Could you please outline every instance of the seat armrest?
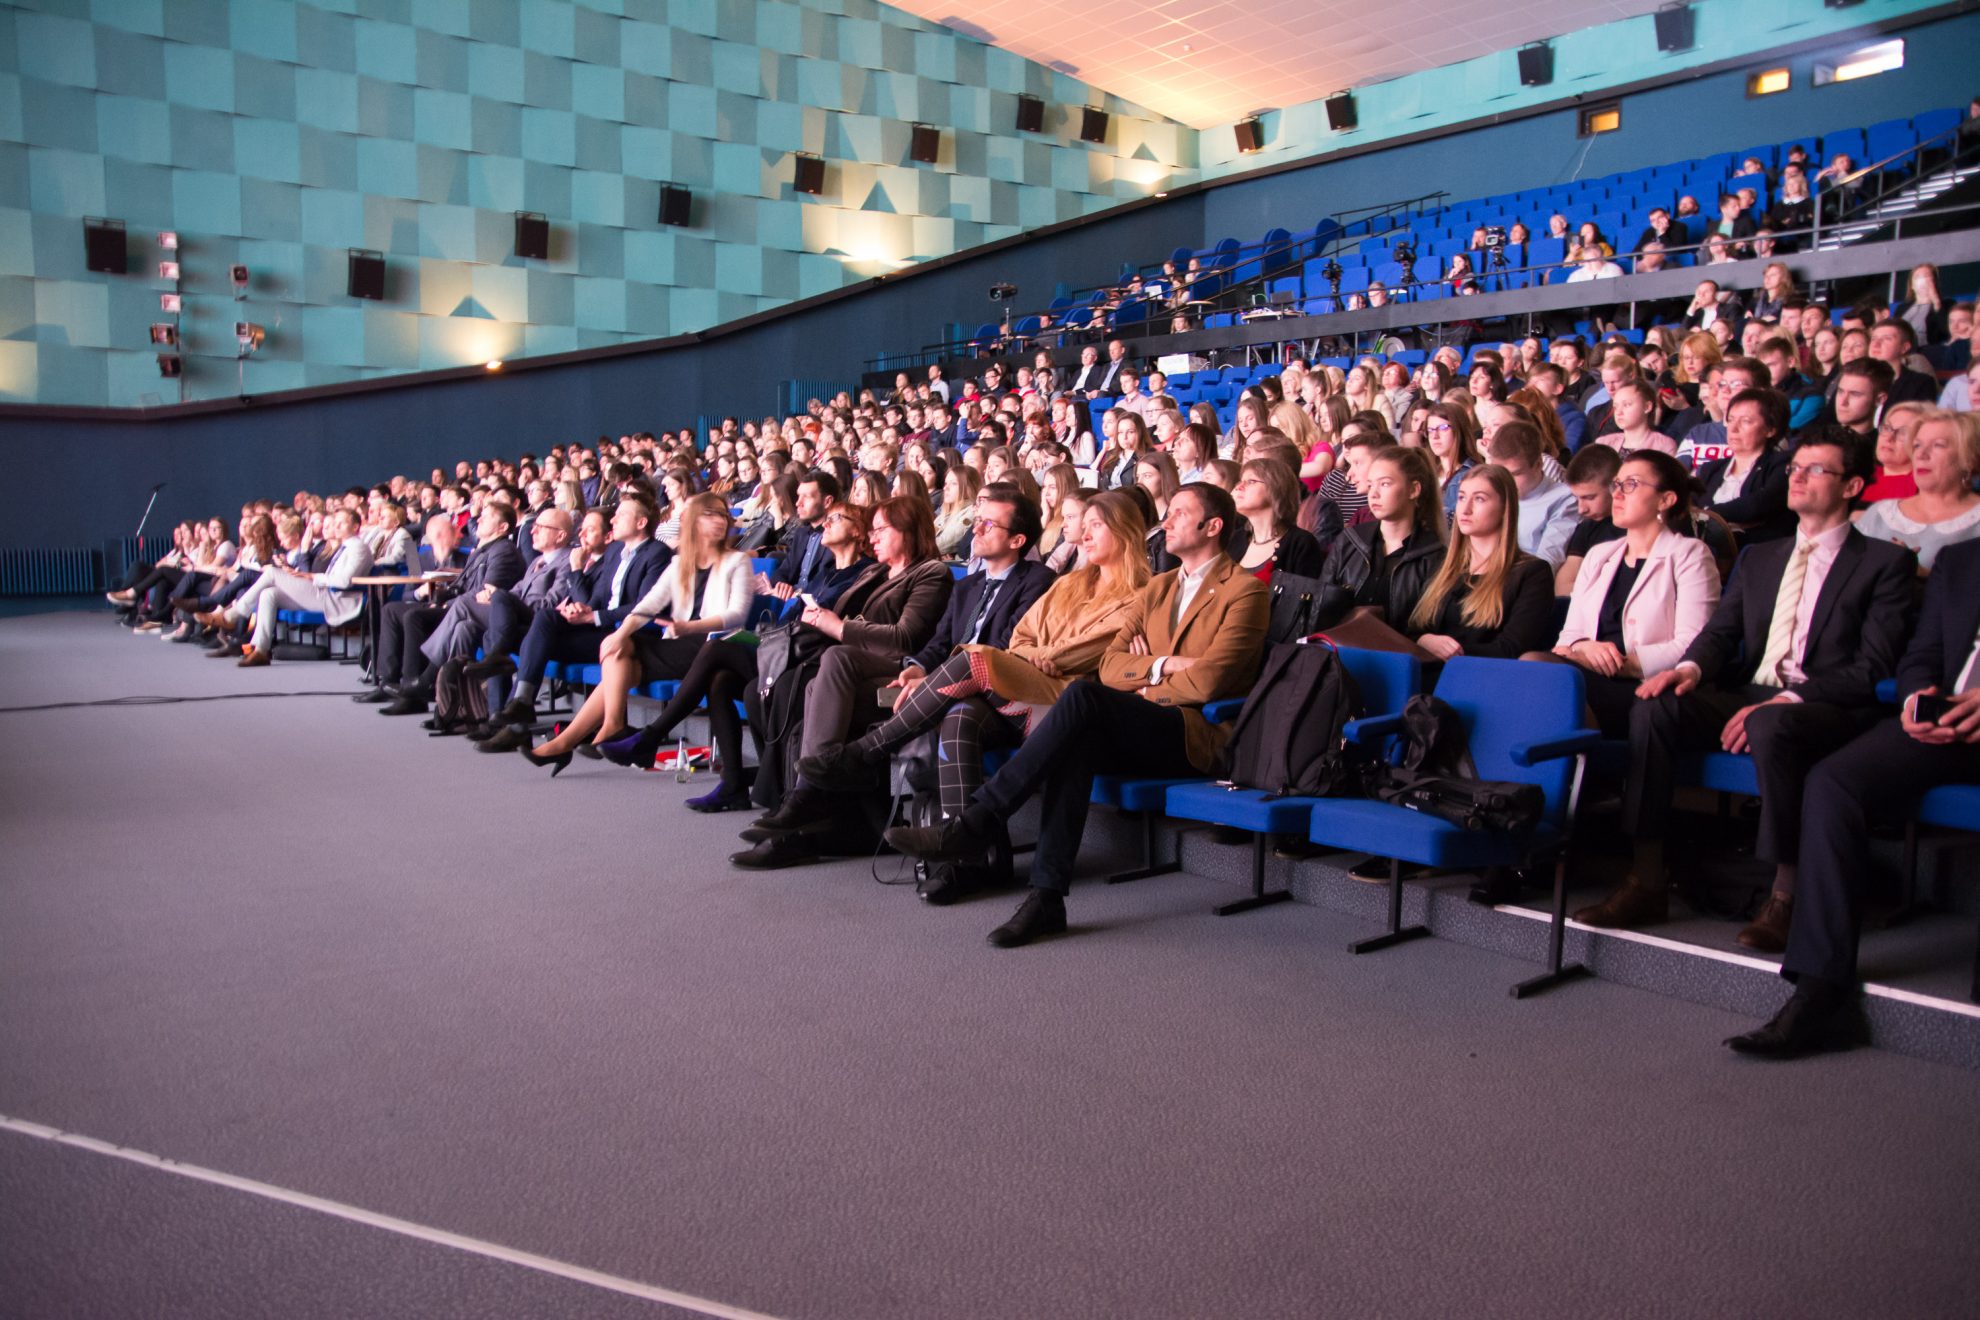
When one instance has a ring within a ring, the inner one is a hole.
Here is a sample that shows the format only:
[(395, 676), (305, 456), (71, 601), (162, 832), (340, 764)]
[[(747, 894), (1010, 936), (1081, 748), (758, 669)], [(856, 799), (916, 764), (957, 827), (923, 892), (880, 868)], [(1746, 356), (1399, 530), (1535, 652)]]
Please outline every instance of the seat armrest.
[(1367, 717), (1347, 722), (1343, 727), (1343, 735), (1348, 741), (1360, 744), (1370, 744), (1401, 732), (1404, 726), (1401, 713)]
[(1206, 721), (1214, 725), (1222, 725), (1235, 719), (1244, 704), (1244, 698), (1231, 698), (1209, 702), (1203, 705), (1201, 711)]
[(1891, 706), (1899, 705), (1899, 697), (1896, 678), (1887, 678), (1879, 682), (1875, 688), (1875, 698), (1881, 704)]
[(1564, 757), (1585, 754), (1595, 749), (1602, 742), (1599, 730), (1585, 729), (1552, 738), (1516, 745), (1509, 749), (1509, 754), (1516, 766), (1529, 767), (1539, 763)]

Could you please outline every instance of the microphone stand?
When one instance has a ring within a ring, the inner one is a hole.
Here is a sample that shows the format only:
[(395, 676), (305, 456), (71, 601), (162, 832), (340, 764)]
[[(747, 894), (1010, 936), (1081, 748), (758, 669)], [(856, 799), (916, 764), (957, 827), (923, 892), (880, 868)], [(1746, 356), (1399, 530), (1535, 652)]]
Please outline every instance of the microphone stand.
[(154, 508), (157, 496), (167, 483), (161, 481), (152, 488), (149, 500), (134, 534), (134, 538), (141, 543), (142, 534), (151, 512)]

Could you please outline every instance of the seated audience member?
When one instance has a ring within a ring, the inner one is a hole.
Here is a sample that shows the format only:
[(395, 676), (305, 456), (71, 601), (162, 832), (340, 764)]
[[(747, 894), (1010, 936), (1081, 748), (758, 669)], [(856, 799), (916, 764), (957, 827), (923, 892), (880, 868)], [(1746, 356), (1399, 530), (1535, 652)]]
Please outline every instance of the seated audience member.
[(1647, 227), (1640, 233), (1633, 249), (1639, 253), (1646, 250), (1654, 243), (1666, 250), (1688, 246), (1691, 240), (1683, 223), (1674, 221), (1668, 210), (1660, 206), (1649, 211)]
[(374, 571), (408, 573), (413, 571), (418, 561), (418, 550), (407, 524), (406, 510), (398, 504), (387, 502), (378, 505), (369, 543), (373, 547)]
[(595, 746), (627, 737), (627, 699), (635, 685), (684, 678), (698, 652), (713, 633), (736, 630), (744, 625), (752, 598), (751, 559), (731, 546), (733, 523), (725, 497), (708, 493), (690, 497), (682, 510), (679, 549), (672, 562), (599, 647), (602, 678), (558, 735), (522, 753), (533, 764), (553, 766), (553, 776), (569, 764), (573, 751), (589, 743)]
[(1345, 595), (1349, 607), (1369, 606), (1383, 609), (1385, 621), (1400, 631), (1410, 619), (1425, 588), (1444, 561), (1444, 517), (1438, 483), (1428, 451), (1388, 445), (1373, 452), (1366, 469), (1367, 506), (1372, 517), (1337, 538), (1321, 574), (1324, 593)]
[(799, 484), (798, 474), (787, 472), (760, 483), (753, 498), (744, 507), (745, 521), (739, 532), (737, 548), (748, 554), (769, 556), (774, 551), (781, 562), (781, 552), (791, 536), (802, 523), (797, 513)]
[(1478, 448), (1479, 432), (1473, 413), (1467, 409), (1444, 403), (1430, 409), (1424, 424), (1425, 441), (1434, 466), (1440, 490), (1439, 500), (1446, 524), (1454, 515), (1458, 486), (1463, 474), (1483, 461)]
[(1532, 424), (1513, 420), (1501, 426), (1485, 445), (1485, 456), (1516, 482), (1518, 511), (1516, 527), (1520, 550), (1545, 560), (1549, 579), (1565, 558), (1567, 542), (1580, 518), (1573, 492), (1563, 482), (1548, 478), (1541, 465), (1539, 432)]
[(1911, 426), (1910, 460), (1915, 493), (1909, 497), (1872, 503), (1855, 525), (1866, 537), (1893, 542), (1917, 553), (1920, 571), (1930, 573), (1937, 557), (1949, 544), (1980, 538), (1980, 495), (1973, 490), (1973, 479), (1980, 466), (1980, 415), (1925, 409)]
[(1799, 355), (1793, 340), (1783, 334), (1766, 338), (1760, 345), (1756, 356), (1768, 373), (1767, 385), (1783, 394), (1789, 405), (1788, 431), (1798, 430), (1814, 421), (1819, 414), (1824, 401), (1823, 391), (1799, 370)]
[(1709, 418), (1690, 427), (1680, 439), (1675, 455), (1695, 473), (1706, 464), (1725, 457), (1729, 450), (1726, 426), (1726, 416), (1732, 399), (1743, 392), (1767, 385), (1769, 378), (1764, 366), (1748, 357), (1721, 358), (1707, 367), (1700, 389), (1700, 404)]
[(1770, 388), (1753, 388), (1734, 395), (1727, 408), (1725, 428), (1728, 456), (1701, 465), (1697, 473), (1702, 506), (1721, 516), (1746, 545), (1793, 535), (1797, 517), (1787, 508), (1788, 454), (1784, 446), (1790, 409), (1784, 395)]
[(1037, 550), (1041, 559), (1049, 558), (1069, 533), (1076, 536), (1079, 529), (1067, 521), (1066, 501), (1079, 490), (1078, 470), (1069, 463), (1060, 462), (1048, 466), (1039, 474), (1041, 527)]
[[(573, 518), (567, 511), (552, 507), (540, 511), (530, 525), (533, 556), (521, 579), (510, 589), (487, 584), (477, 591), (456, 597), (448, 606), (441, 623), (421, 649), (429, 662), (442, 669), (450, 661), (458, 661), (472, 681), (484, 681), (498, 671), (509, 672), (509, 651), (520, 642), (533, 612), (570, 598), (573, 580)], [(470, 732), (466, 725), (435, 720), (424, 722), (429, 731), (444, 733)], [(604, 546), (603, 518), (587, 520), (598, 524), (593, 548)], [(471, 731), (480, 739), (498, 730), (485, 727)], [(472, 660), (477, 649), (485, 647), (484, 660)]]
[(1244, 461), (1233, 496), (1240, 521), (1229, 542), (1229, 552), (1241, 568), (1268, 583), (1278, 571), (1308, 577), (1319, 575), (1326, 556), (1315, 535), (1297, 526), (1296, 520), (1305, 491), (1290, 463), (1271, 456)]
[(1708, 331), (1716, 324), (1727, 323), (1736, 332), (1745, 315), (1744, 304), (1737, 294), (1729, 290), (1723, 290), (1716, 280), (1706, 279), (1699, 282), (1683, 319), (1682, 326), (1685, 331)]
[(1908, 359), (1917, 349), (1917, 339), (1910, 322), (1893, 318), (1880, 321), (1870, 328), (1868, 356), (1891, 367), (1893, 379), (1885, 394), (1888, 403), (1919, 402), (1929, 405), (1936, 404), (1940, 390), (1935, 376), (1911, 368)]
[(1157, 450), (1143, 456), (1136, 462), (1135, 481), (1149, 496), (1154, 505), (1158, 521), (1171, 497), (1180, 486), (1176, 465), (1170, 454)]
[(1558, 365), (1549, 362), (1537, 364), (1527, 375), (1527, 388), (1548, 400), (1560, 424), (1568, 450), (1579, 450), (1589, 433), (1588, 420), (1578, 402), (1566, 392), (1567, 374)]
[(1099, 673), (1068, 687), (1012, 757), (983, 787), (963, 814), (932, 827), (890, 829), (886, 841), (899, 851), (930, 862), (980, 862), (1005, 840), (1008, 820), (1034, 795), (1041, 797), (1042, 821), (1030, 877), (1032, 892), (1012, 918), (989, 935), (997, 947), (1015, 947), (1066, 929), (1064, 897), (1070, 887), (1095, 776), (1104, 772), (1175, 778), (1208, 773), (1216, 763), (1228, 731), (1210, 725), (1200, 713), (1204, 702), (1245, 694), (1257, 675), (1270, 608), (1267, 588), (1228, 559), (1220, 545), (1238, 516), (1228, 493), (1198, 482), (1182, 489), (1170, 505), (1166, 544), (1182, 565), (1144, 587), (1100, 663)]
[(1638, 378), (1618, 383), (1611, 404), (1611, 417), (1616, 429), (1597, 437), (1599, 442), (1613, 447), (1625, 457), (1647, 449), (1675, 456), (1678, 441), (1656, 429), (1661, 410), (1655, 389)]
[(339, 509), (325, 516), (323, 528), (328, 557), (324, 570), (314, 573), (297, 572), (279, 559), (265, 569), (252, 587), (225, 610), (229, 619), (253, 619), (252, 633), (238, 664), (244, 668), (271, 664), (277, 612), (283, 609), (320, 613), (331, 628), (354, 621), (363, 607), (363, 591), (351, 584), (371, 568), (370, 551), (361, 538), (359, 515), (347, 509)]
[(1622, 537), (1592, 547), (1575, 584), (1566, 621), (1552, 652), (1587, 670), (1586, 693), (1598, 727), (1610, 738), (1627, 738), (1639, 683), (1676, 665), (1709, 619), (1720, 594), (1719, 574), (1708, 546), (1689, 535), (1689, 475), (1672, 456), (1646, 451), (1626, 458), (1612, 486), (1611, 519)]
[(1441, 661), (1463, 655), (1513, 659), (1553, 641), (1552, 564), (1521, 549), (1518, 522), (1523, 514), (1515, 476), (1496, 462), (1476, 469), (1463, 479), (1451, 538), (1441, 566), (1425, 587), (1405, 627), (1420, 646)]
[[(1864, 356), (1856, 356), (1845, 361), (1834, 376), (1830, 402), (1833, 421), (1870, 442), (1879, 438), (1878, 419), (1884, 413), (1893, 373), (1887, 364)], [(1887, 498), (1910, 493), (1908, 488), (1895, 488)], [(1874, 480), (1864, 494), (1871, 495), (1877, 488)], [(1819, 423), (1810, 430), (1817, 431), (1823, 429)]]
[[(654, 721), (638, 732), (599, 746), (606, 759), (625, 766), (648, 768), (682, 722), (702, 708), (704, 701), (719, 763), (719, 780), (714, 790), (686, 801), (689, 810), (710, 813), (741, 809), (750, 804), (748, 775), (742, 748), (743, 722), (735, 707), (740, 700), (747, 708), (760, 761), (764, 745), (756, 646), (739, 639), (711, 639), (698, 649), (674, 697), (668, 701)], [(822, 516), (817, 533), (835, 579), (848, 576), (859, 583), (873, 563), (868, 551), (868, 511), (858, 506), (837, 503)]]
[(1869, 445), (1844, 429), (1830, 428), (1802, 439), (1789, 464), (1789, 506), (1797, 518), (1796, 535), (1747, 549), (1711, 619), (1676, 666), (1643, 681), (1630, 724), (1630, 769), (1625, 788), (1623, 827), (1634, 842), (1634, 864), (1628, 879), (1605, 899), (1576, 913), (1576, 919), (1601, 928), (1629, 928), (1663, 921), (1668, 913), (1665, 856), (1677, 767), (1687, 751), (1751, 752), (1762, 805), (1756, 855), (1776, 865), (1772, 897), (1738, 938), (1748, 947), (1777, 952), (1784, 944), (1791, 909), (1807, 767), (1860, 733), (1875, 717), (1875, 685), (1891, 673), (1906, 634), (1914, 590), (1915, 560), (1909, 550), (1863, 537), (1847, 517), (1871, 470)]
[[(1391, 442), (1386, 431), (1372, 424), (1378, 420), (1373, 414), (1364, 414), (1352, 420), (1340, 435), (1339, 463), (1323, 480), (1318, 491), (1302, 501), (1297, 524), (1312, 534), (1325, 552), (1345, 528), (1367, 519), (1367, 499), (1359, 483), (1371, 455)], [(1232, 492), (1242, 477), (1241, 469), (1232, 481)]]
[[(985, 748), (1016, 746), (1071, 683), (1097, 673), (1103, 656), (1138, 604), (1150, 574), (1141, 549), (1145, 539), (1139, 504), (1121, 493), (1102, 493), (1090, 503), (1082, 526), (1087, 548), (1086, 565), (1061, 579), (1017, 623), (1004, 647), (968, 643), (930, 671), (917, 664), (903, 671), (893, 716), (841, 750), (825, 752), (800, 766), (808, 779), (830, 788), (865, 785), (888, 756), (920, 734), (940, 727), (939, 796), (944, 819), (961, 817), (982, 787), (982, 753)], [(948, 903), (979, 883), (984, 874), (977, 868), (939, 862), (923, 897), (934, 903)], [(1004, 870), (1009, 860), (999, 856), (995, 870)]]
[(944, 479), (943, 496), (936, 522), (937, 550), (944, 558), (965, 559), (971, 555), (971, 535), (976, 515), (977, 500), (984, 483), (980, 472), (964, 463), (951, 466)]
[(1883, 410), (1875, 428), (1876, 476), (1864, 493), (1860, 504), (1867, 506), (1886, 501), (1908, 498), (1916, 493), (1917, 487), (1913, 471), (1913, 436), (1919, 419), (1929, 405), (1913, 402), (1889, 403)]
[(1622, 455), (1609, 445), (1587, 445), (1575, 454), (1567, 469), (1566, 484), (1575, 497), (1579, 518), (1564, 548), (1564, 559), (1555, 574), (1555, 592), (1558, 597), (1571, 595), (1586, 557), (1595, 546), (1621, 537), (1624, 533), (1610, 520), (1613, 498), (1611, 487), (1622, 465)]
[[(1980, 563), (1980, 541), (1943, 546), (1928, 585), (1916, 633), (1896, 666), (1902, 714), (1881, 720), (1817, 763), (1807, 776), (1799, 837), (1799, 867), (1781, 974), (1795, 985), (1791, 998), (1766, 1025), (1725, 1042), (1741, 1053), (1784, 1059), (1865, 1038), (1858, 1006), (1857, 954), (1866, 884), (1877, 868), (1871, 854), (1872, 826), (1908, 820), (1926, 791), (1943, 784), (1980, 781)], [(1920, 710), (1920, 699), (1949, 695), (1952, 704), (1943, 714)]]
[(1951, 338), (1947, 304), (1940, 293), (1938, 267), (1928, 263), (1915, 267), (1908, 278), (1906, 297), (1893, 314), (1894, 318), (1904, 322), (1911, 328), (1913, 345), (1940, 344)]
[(535, 719), (534, 702), (550, 661), (566, 664), (597, 663), (601, 642), (622, 624), (631, 606), (651, 590), (673, 553), (650, 537), (657, 510), (644, 494), (622, 494), (611, 517), (612, 541), (601, 558), (583, 570), (583, 594), (551, 609), (536, 611), (520, 644), (516, 678), (509, 701), (494, 718), (509, 728), (481, 745), (485, 752), (516, 751), (528, 745), (527, 730)]
[(432, 697), (432, 683), (437, 669), (422, 649), (444, 620), (449, 605), (458, 598), (478, 594), (483, 587), (510, 588), (520, 580), (526, 566), (512, 539), (514, 512), (506, 503), (492, 502), (484, 505), (476, 523), (477, 542), (459, 576), (424, 583), (415, 591), (415, 598), (386, 604), (380, 620), (379, 675), (386, 681), (378, 688), (354, 698), (361, 703), (386, 703), (382, 715), (401, 716), (424, 713)]

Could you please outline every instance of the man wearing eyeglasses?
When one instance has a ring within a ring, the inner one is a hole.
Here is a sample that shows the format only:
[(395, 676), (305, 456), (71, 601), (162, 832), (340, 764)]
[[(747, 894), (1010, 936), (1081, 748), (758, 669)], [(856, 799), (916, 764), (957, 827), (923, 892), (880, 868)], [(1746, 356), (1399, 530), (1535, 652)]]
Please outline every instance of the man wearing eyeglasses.
[(1066, 929), (1065, 902), (1081, 842), (1094, 778), (1100, 773), (1129, 773), (1142, 777), (1184, 777), (1209, 773), (1229, 733), (1207, 723), (1200, 710), (1208, 701), (1244, 695), (1258, 673), (1269, 614), (1269, 593), (1262, 582), (1233, 563), (1223, 549), (1239, 515), (1229, 493), (1205, 483), (1193, 483), (1176, 492), (1163, 523), (1167, 544), (1181, 567), (1153, 578), (1102, 661), (1099, 674), (1068, 687), (1013, 756), (979, 792), (966, 812), (937, 826), (892, 828), (885, 837), (896, 850), (929, 862), (972, 862), (992, 854), (1004, 839), (1007, 820), (1034, 794), (1041, 798), (1041, 825), (1030, 877), (1031, 893), (1013, 916), (988, 936), (996, 947), (1013, 948)]
[(1875, 686), (1893, 671), (1909, 630), (1917, 562), (1911, 550), (1860, 535), (1849, 520), (1850, 509), (1874, 471), (1869, 443), (1844, 427), (1828, 427), (1806, 437), (1790, 457), (1788, 507), (1798, 520), (1795, 536), (1751, 545), (1737, 564), (1714, 615), (1675, 667), (1643, 682), (1630, 723), (1630, 772), (1624, 796), (1623, 826), (1634, 842), (1634, 867), (1625, 883), (1601, 902), (1575, 913), (1576, 919), (1597, 927), (1628, 928), (1661, 922), (1668, 914), (1664, 846), (1679, 762), (1689, 752), (1751, 753), (1762, 804), (1756, 855), (1776, 865), (1773, 891), (1759, 915), (1738, 937), (1745, 946), (1775, 953), (1786, 945), (1800, 845), (1804, 780), (1809, 767), (1862, 732), (1875, 720)]

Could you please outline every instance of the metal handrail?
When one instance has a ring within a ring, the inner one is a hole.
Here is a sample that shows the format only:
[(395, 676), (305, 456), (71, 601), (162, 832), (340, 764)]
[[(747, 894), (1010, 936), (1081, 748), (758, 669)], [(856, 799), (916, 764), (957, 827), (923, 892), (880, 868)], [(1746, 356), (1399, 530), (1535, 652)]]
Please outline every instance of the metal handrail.
[[(1959, 143), (1966, 121), (1962, 120), (1951, 127), (1879, 161), (1862, 167), (1841, 179), (1824, 185), (1819, 182), (1811, 191), (1813, 217), (1818, 231), (1822, 221), (1821, 197), (1847, 192), (1861, 180), (1875, 175), (1880, 187), (1876, 193), (1860, 202), (1855, 209), (1858, 213), (1879, 206), (1894, 193), (1916, 182), (1918, 175), (1893, 185), (1886, 185), (1883, 176), (1895, 162), (1914, 156), (1921, 156), (1929, 148), (1948, 138), (1952, 139), (1948, 165), (1960, 164), (1964, 157), (1980, 151), (1980, 140), (1962, 151)], [(1837, 216), (1833, 223), (1848, 223), (1847, 214)]]

